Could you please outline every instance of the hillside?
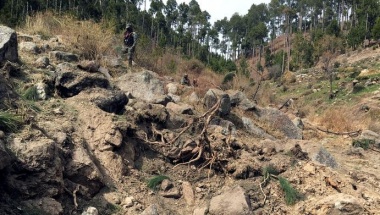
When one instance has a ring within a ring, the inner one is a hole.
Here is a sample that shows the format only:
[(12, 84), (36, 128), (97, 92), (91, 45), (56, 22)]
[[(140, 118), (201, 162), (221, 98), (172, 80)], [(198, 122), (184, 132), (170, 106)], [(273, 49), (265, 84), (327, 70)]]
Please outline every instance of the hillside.
[(0, 192), (0, 214), (50, 214), (54, 215), (67, 214), (118, 214), (122, 215), (191, 214), (195, 215), (246, 214), (380, 214), (380, 170), (378, 160), (380, 148), (380, 86), (377, 49), (368, 49), (338, 57), (339, 64), (334, 81), (334, 99), (329, 99), (329, 86), (327, 76), (318, 68), (288, 74), (278, 82), (266, 80), (259, 89), (256, 103), (252, 101), (250, 92), (256, 90), (257, 84), (243, 92), (231, 89), (224, 91), (219, 89), (221, 77), (210, 76), (206, 69), (190, 75), (199, 79), (198, 86), (179, 85), (179, 74), (163, 75), (136, 65), (131, 70), (119, 56), (103, 56), (102, 62), (82, 60), (83, 54), (63, 36), (54, 35), (48, 38), (0, 27)]

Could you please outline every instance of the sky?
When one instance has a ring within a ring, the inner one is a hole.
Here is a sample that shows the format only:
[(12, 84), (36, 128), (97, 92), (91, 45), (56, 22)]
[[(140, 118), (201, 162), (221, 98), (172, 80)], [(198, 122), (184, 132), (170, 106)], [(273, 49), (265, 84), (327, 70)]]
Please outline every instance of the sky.
[[(228, 20), (236, 11), (239, 15), (243, 15), (247, 14), (252, 4), (258, 5), (259, 4), (264, 3), (268, 4), (271, 0), (197, 0), (198, 4), (199, 4), (202, 11), (206, 10), (211, 16), (210, 23), (214, 23), (216, 20), (220, 20), (224, 18), (226, 16)], [(188, 4), (191, 0), (177, 0), (178, 5), (183, 2), (184, 2)], [(165, 5), (166, 4), (166, 0), (164, 0)]]

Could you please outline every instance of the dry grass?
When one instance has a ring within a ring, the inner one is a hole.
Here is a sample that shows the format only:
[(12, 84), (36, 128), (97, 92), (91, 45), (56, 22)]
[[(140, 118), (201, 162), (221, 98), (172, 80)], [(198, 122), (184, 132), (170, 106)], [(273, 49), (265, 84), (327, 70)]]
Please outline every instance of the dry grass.
[(365, 123), (362, 118), (358, 117), (354, 117), (353, 113), (349, 107), (344, 107), (340, 106), (342, 107), (333, 107), (328, 109), (324, 112), (323, 112), (319, 118), (316, 118), (317, 121), (323, 128), (328, 129), (335, 132), (347, 132), (354, 131), (359, 129), (363, 129), (363, 127), (366, 127)]
[(92, 60), (99, 59), (104, 55), (109, 55), (116, 54), (115, 39), (115, 35), (112, 29), (112, 24), (103, 22), (97, 23), (90, 21), (78, 21), (73, 17), (67, 15), (65, 16), (59, 16), (50, 12), (46, 12), (42, 13), (37, 13), (36, 15), (28, 17), (25, 25), (19, 31), (34, 35), (36, 34), (41, 35), (41, 39), (48, 39), (59, 34), (60, 42), (64, 44), (68, 50), (74, 51), (84, 59)]

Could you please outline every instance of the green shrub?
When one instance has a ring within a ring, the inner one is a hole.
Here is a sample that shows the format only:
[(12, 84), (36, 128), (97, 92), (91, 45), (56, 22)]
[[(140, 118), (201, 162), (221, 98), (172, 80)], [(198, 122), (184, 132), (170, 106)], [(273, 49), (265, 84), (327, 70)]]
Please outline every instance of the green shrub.
[(155, 190), (157, 189), (157, 186), (161, 184), (164, 179), (169, 179), (169, 177), (162, 175), (158, 175), (153, 177), (147, 181), (147, 185), (150, 189)]
[(370, 148), (370, 145), (374, 145), (375, 143), (375, 141), (370, 139), (356, 139), (358, 140), (353, 140), (352, 145), (354, 147), (360, 147), (366, 150)]
[(301, 194), (294, 188), (292, 186), (288, 181), (287, 179), (280, 177), (278, 177), (280, 184), (281, 187), (285, 194), (285, 200), (286, 204), (291, 205), (295, 204), (296, 202), (302, 198)]
[(7, 112), (0, 112), (0, 129), (5, 131), (8, 132), (16, 132), (19, 128), (21, 124), (22, 123), (20, 118), (14, 115)]
[(280, 172), (271, 164), (269, 164), (269, 165), (263, 168), (262, 171), (262, 175), (263, 173), (264, 178), (268, 178), (271, 175), (278, 175)]

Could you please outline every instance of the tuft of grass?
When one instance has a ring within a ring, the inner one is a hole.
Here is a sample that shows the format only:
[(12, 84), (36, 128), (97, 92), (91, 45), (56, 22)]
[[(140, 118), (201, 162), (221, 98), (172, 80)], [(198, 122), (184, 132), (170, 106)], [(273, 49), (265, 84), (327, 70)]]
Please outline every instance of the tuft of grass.
[(157, 189), (157, 186), (161, 184), (164, 179), (169, 179), (169, 177), (167, 176), (162, 175), (158, 175), (156, 176), (155, 176), (151, 178), (147, 181), (147, 185), (150, 189), (155, 190)]
[(285, 201), (287, 205), (292, 205), (296, 203), (298, 201), (302, 199), (302, 197), (300, 193), (290, 184), (288, 180), (282, 177), (278, 177), (280, 185), (285, 195)]
[(22, 122), (20, 118), (14, 115), (7, 112), (4, 112), (0, 111), (0, 129), (5, 131), (8, 132), (14, 132), (18, 131), (19, 127), (21, 126)]
[(262, 171), (264, 178), (271, 178), (268, 176), (273, 175), (278, 175), (280, 172), (271, 164), (267, 165), (269, 166), (263, 167)]
[(37, 87), (35, 86), (31, 86), (33, 87), (29, 87), (23, 94), (22, 97), (27, 100), (36, 101), (38, 100), (38, 96)]
[(360, 147), (366, 150), (370, 148), (370, 146), (375, 144), (375, 141), (370, 139), (356, 139), (358, 140), (353, 140), (352, 145), (352, 146), (358, 148), (356, 147)]

